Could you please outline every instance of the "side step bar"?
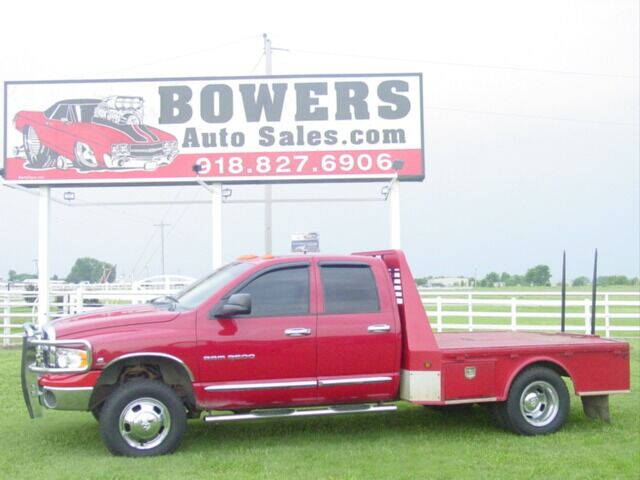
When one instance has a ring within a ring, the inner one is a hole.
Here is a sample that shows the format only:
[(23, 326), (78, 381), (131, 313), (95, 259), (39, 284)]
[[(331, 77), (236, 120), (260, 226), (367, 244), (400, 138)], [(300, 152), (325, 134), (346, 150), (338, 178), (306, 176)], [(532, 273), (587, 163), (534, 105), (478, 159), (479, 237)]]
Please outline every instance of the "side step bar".
[(274, 409), (258, 410), (245, 414), (217, 415), (208, 415), (204, 417), (204, 422), (220, 422), (241, 421), (265, 418), (292, 417), (323, 416), (356, 413), (378, 413), (396, 411), (397, 405), (338, 405), (330, 407), (311, 409)]

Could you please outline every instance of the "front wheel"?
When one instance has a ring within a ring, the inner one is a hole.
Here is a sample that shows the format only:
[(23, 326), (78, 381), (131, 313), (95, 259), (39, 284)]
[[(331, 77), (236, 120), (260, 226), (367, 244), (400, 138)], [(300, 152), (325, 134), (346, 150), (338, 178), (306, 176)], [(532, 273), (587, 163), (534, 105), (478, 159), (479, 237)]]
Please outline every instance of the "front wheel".
[(82, 170), (89, 170), (98, 168), (98, 161), (95, 153), (93, 149), (87, 144), (83, 142), (77, 142), (74, 147), (74, 158), (76, 166)]
[(569, 414), (570, 398), (566, 385), (560, 376), (554, 371), (544, 367), (532, 367), (521, 373), (512, 384), (507, 401), (497, 407), (503, 409), (504, 420), (508, 427), (517, 433), (525, 435), (536, 435), (553, 433), (563, 426)]
[(105, 402), (100, 413), (100, 433), (103, 441), (112, 454), (116, 455), (135, 456), (148, 456), (168, 454), (176, 450), (180, 443), (186, 428), (186, 409), (178, 395), (168, 386), (160, 382), (151, 380), (140, 380), (123, 384), (111, 393)]

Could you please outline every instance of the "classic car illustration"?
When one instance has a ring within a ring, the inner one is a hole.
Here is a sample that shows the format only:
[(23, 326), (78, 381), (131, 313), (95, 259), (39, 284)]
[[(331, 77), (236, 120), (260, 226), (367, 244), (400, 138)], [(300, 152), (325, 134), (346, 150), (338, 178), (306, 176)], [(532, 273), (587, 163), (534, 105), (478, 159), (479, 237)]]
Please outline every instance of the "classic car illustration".
[(75, 99), (59, 101), (43, 112), (29, 111), (19, 111), (14, 118), (15, 127), (23, 134), (23, 146), (28, 168), (55, 168), (64, 169), (72, 167), (82, 171), (112, 169), (133, 169), (154, 170), (160, 166), (170, 164), (178, 154), (177, 140), (173, 135), (143, 123), (144, 101), (142, 97), (113, 96), (103, 99)]

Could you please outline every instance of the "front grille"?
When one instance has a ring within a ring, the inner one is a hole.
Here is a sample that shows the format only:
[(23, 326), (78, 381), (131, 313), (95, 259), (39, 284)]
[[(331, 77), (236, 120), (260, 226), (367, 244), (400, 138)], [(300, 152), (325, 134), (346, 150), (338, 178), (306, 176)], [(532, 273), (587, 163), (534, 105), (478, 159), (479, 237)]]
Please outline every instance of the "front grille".
[(132, 156), (150, 156), (159, 155), (163, 154), (163, 143), (156, 143), (152, 144), (137, 145), (135, 144), (130, 146), (130, 151)]

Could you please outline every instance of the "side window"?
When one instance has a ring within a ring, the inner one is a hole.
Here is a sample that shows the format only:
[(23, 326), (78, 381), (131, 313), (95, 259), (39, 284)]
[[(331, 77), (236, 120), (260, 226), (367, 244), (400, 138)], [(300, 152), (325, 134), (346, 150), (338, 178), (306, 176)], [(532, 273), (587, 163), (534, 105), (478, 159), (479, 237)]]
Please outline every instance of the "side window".
[(302, 315), (309, 313), (309, 269), (306, 265), (298, 267), (289, 267), (271, 271), (264, 274), (252, 281), (236, 293), (251, 293), (252, 307), (251, 316), (269, 316)]
[(58, 107), (52, 116), (52, 119), (59, 120), (68, 120), (68, 106), (64, 104), (58, 106)]
[(377, 289), (373, 274), (369, 266), (365, 265), (353, 264), (355, 265), (321, 265), (322, 282), (324, 295), (324, 313), (334, 314), (366, 313), (379, 312), (380, 308)]

